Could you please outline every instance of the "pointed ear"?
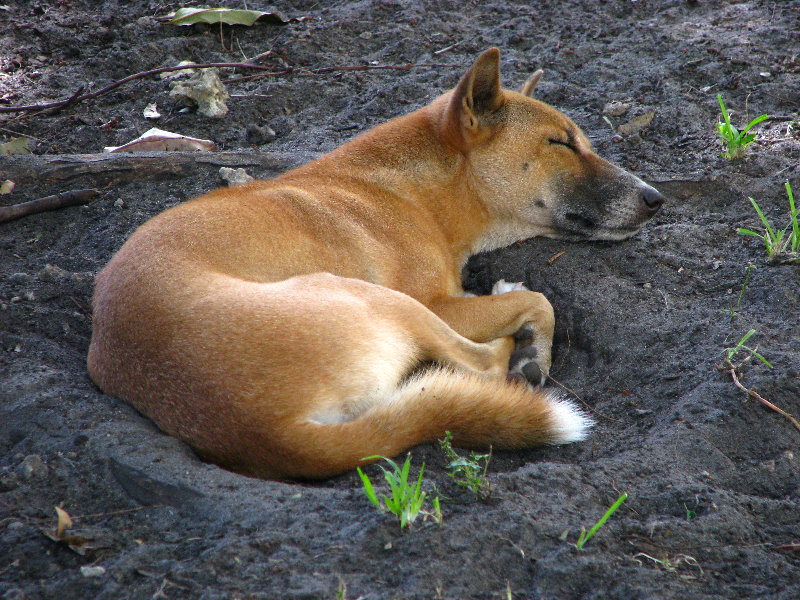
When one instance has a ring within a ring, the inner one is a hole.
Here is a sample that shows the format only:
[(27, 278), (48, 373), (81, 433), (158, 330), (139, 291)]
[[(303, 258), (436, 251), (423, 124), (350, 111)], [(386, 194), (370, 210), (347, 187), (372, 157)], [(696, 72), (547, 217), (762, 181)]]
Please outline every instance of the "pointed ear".
[(492, 115), (505, 104), (500, 84), (499, 63), (500, 51), (496, 48), (491, 48), (480, 55), (453, 91), (446, 110), (445, 119), (446, 137), (464, 151), (491, 133)]
[(527, 96), (531, 96), (539, 80), (543, 74), (543, 70), (539, 69), (532, 74), (526, 82), (520, 89), (520, 93)]

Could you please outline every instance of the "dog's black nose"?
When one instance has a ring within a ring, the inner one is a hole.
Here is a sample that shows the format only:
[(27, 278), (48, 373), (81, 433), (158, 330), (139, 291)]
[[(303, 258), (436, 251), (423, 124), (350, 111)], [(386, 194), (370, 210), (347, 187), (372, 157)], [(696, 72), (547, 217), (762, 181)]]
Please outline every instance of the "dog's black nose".
[(654, 188), (650, 186), (646, 186), (642, 192), (642, 199), (647, 208), (653, 213), (659, 210), (665, 199), (663, 195)]

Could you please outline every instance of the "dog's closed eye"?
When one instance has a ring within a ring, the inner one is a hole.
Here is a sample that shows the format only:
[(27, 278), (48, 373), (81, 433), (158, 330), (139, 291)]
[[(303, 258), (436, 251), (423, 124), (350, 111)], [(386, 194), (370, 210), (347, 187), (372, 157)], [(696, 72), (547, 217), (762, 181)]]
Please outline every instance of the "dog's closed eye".
[(577, 152), (577, 149), (574, 144), (570, 141), (566, 141), (561, 139), (555, 138), (551, 138), (547, 141), (552, 145), (556, 145), (563, 146), (569, 149), (574, 152)]

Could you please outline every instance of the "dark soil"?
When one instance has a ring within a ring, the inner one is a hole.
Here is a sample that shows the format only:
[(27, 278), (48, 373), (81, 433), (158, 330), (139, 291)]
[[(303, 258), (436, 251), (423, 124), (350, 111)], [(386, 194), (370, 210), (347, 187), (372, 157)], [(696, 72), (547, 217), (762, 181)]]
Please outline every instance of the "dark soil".
[[(747, 196), (753, 196), (776, 226), (788, 224), (787, 178), (800, 196), (800, 1), (635, 1), (457, 2), (445, 1), (275, 2), (284, 16), (310, 19), (283, 25), (173, 27), (157, 20), (178, 5), (146, 0), (123, 2), (5, 0), (0, 10), (0, 107), (68, 99), (81, 86), (88, 92), (136, 72), (186, 61), (230, 62), (272, 51), (261, 63), (295, 72), (247, 79), (256, 72), (223, 70), (231, 95), (227, 117), (204, 118), (169, 97), (169, 81), (152, 76), (55, 113), (0, 115), (0, 141), (26, 134), (37, 157), (0, 158), (0, 179), (17, 183), (2, 205), (78, 188), (99, 187), (103, 194), (96, 202), (0, 224), (0, 594), (4, 598), (544, 598), (800, 598), (800, 552), (785, 545), (800, 542), (800, 434), (787, 419), (745, 396), (715, 364), (751, 328), (758, 332), (749, 340), (774, 368), (752, 359), (739, 370), (742, 382), (792, 414), (800, 414), (800, 267), (767, 265), (762, 242), (736, 234), (737, 226), (761, 229)], [(367, 503), (355, 472), (314, 486), (254, 480), (208, 465), (122, 402), (99, 393), (86, 374), (85, 359), (90, 334), (92, 278), (136, 227), (165, 208), (220, 185), (219, 165), (245, 166), (253, 176), (269, 177), (393, 116), (420, 107), (452, 86), (483, 49), (500, 46), (506, 86), (517, 87), (538, 67), (546, 69), (536, 95), (570, 115), (593, 140), (599, 153), (654, 183), (672, 199), (636, 238), (620, 243), (567, 243), (539, 238), (471, 260), (464, 275), (469, 288), (484, 294), (501, 277), (547, 293), (558, 316), (553, 373), (599, 420), (588, 441), (566, 447), (495, 453), (488, 473), (494, 490), (489, 502), (474, 501), (448, 479), (445, 458), (435, 445), (413, 449), (414, 465), (425, 463), (426, 488), (444, 494), (442, 526), (429, 521), (405, 530)], [(171, 169), (167, 158), (139, 168), (106, 168), (93, 157), (53, 157), (94, 152), (129, 141), (152, 126), (215, 141), (221, 150), (243, 153), (184, 157), (190, 168)], [(738, 126), (763, 113), (776, 117), (757, 127), (760, 137), (737, 162), (724, 159), (715, 132), (721, 92)], [(601, 113), (611, 100), (631, 105), (625, 115), (609, 117), (614, 127), (654, 110), (652, 122), (640, 132), (619, 136)], [(629, 499), (579, 554), (573, 546), (581, 526), (591, 526), (623, 490)], [(44, 536), (56, 523), (55, 505), (74, 517), (72, 545)], [(401, 70), (307, 72), (319, 67), (409, 63), (439, 65)], [(142, 110), (155, 101), (163, 118), (146, 122)], [(249, 0), (247, 8), (267, 9), (265, 2)], [(749, 264), (756, 265), (742, 294)]]

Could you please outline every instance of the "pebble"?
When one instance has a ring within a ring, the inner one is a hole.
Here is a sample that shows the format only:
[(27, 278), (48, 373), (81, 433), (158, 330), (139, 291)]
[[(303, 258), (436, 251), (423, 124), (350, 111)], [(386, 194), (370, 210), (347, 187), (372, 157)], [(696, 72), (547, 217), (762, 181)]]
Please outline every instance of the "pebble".
[(268, 125), (260, 126), (251, 123), (246, 128), (246, 136), (248, 143), (255, 145), (263, 145), (276, 139), (276, 132), (270, 127)]
[(255, 179), (247, 173), (245, 169), (241, 168), (234, 169), (227, 167), (221, 167), (219, 171), (220, 177), (230, 186), (249, 182)]
[(57, 266), (48, 263), (38, 272), (38, 278), (44, 281), (58, 281), (67, 278), (70, 274), (69, 272)]
[(25, 457), (17, 468), (18, 473), (27, 481), (29, 481), (34, 478), (42, 478), (46, 476), (49, 470), (42, 460), (40, 456), (36, 454), (32, 454)]
[(80, 573), (85, 577), (97, 577), (105, 574), (106, 570), (104, 567), (98, 565), (92, 566), (88, 565), (80, 566)]
[(622, 115), (628, 111), (630, 107), (630, 104), (625, 103), (617, 101), (611, 101), (613, 102), (606, 103), (603, 109), (602, 113), (606, 115), (617, 117)]

